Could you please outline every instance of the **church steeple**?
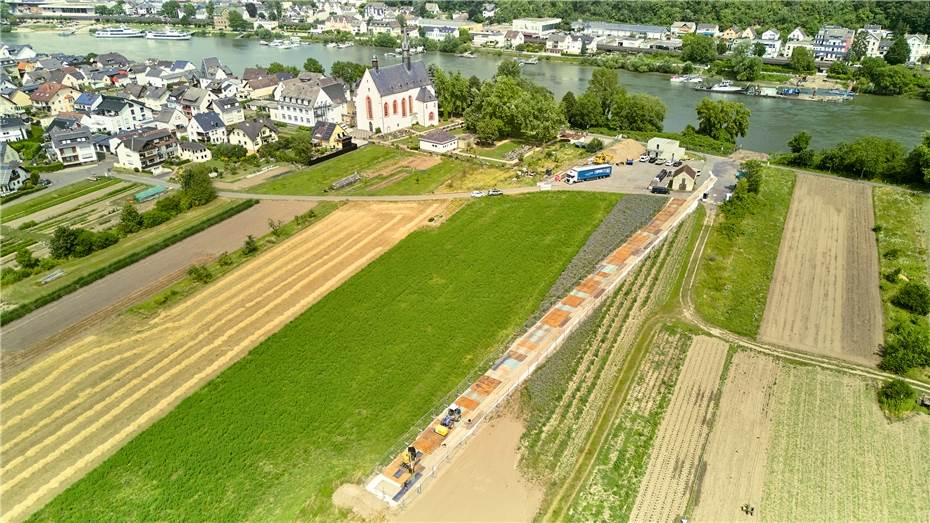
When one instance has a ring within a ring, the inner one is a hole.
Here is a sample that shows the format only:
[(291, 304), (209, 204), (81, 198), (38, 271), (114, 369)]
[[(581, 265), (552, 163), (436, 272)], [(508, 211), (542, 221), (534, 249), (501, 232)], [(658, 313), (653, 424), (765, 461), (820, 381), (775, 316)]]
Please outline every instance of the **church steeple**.
[(402, 61), (405, 68), (409, 71), (411, 68), (410, 55), (410, 51), (408, 35), (406, 24), (402, 28), (403, 33), (402, 54)]

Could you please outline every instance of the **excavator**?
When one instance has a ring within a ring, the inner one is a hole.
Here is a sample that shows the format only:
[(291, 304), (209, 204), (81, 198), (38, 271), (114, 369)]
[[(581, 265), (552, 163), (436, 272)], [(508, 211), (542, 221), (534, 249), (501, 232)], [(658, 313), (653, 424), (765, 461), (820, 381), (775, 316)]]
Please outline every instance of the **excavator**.
[(449, 408), (447, 413), (442, 420), (439, 425), (434, 427), (434, 431), (441, 436), (445, 437), (454, 426), (457, 423), (461, 420), (462, 410), (458, 407), (453, 408)]
[(409, 471), (412, 474), (414, 474), (416, 465), (419, 464), (420, 454), (415, 447), (409, 446), (406, 450), (402, 456), (402, 467)]
[(594, 164), (613, 164), (614, 160), (612, 155), (606, 152), (601, 152), (594, 156), (593, 161)]

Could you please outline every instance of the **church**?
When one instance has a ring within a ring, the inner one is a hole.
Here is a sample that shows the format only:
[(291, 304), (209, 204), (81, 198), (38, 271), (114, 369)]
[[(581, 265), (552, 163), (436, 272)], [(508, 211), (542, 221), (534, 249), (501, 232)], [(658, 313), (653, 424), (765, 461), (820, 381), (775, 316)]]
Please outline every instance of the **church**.
[(438, 124), (438, 102), (432, 82), (423, 61), (411, 62), (408, 41), (405, 35), (403, 46), (402, 63), (386, 67), (379, 67), (377, 58), (372, 59), (372, 66), (366, 71), (359, 84), (355, 100), (356, 108), (357, 128), (376, 133), (388, 133), (416, 125), (431, 126)]

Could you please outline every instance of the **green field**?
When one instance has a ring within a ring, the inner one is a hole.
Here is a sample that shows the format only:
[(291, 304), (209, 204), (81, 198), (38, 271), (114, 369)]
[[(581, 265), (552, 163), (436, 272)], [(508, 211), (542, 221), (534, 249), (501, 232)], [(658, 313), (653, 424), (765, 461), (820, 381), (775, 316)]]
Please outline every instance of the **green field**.
[(361, 481), (422, 415), (432, 412), (463, 378), (495, 356), (535, 308), (565, 266), (617, 200), (618, 195), (564, 192), (472, 201), (438, 228), (418, 230), (291, 322), (57, 498), (33, 519), (44, 521), (136, 521), (169, 520), (255, 521), (332, 520), (340, 518), (330, 501), (333, 490), (343, 481)]
[(411, 155), (409, 152), (378, 145), (368, 145), (358, 150), (313, 166), (287, 174), (268, 181), (249, 189), (249, 193), (274, 194), (312, 195), (322, 194), (331, 184), (356, 172), (361, 174)]
[(505, 160), (506, 154), (517, 149), (523, 145), (522, 143), (513, 140), (509, 140), (492, 147), (475, 147), (475, 153), (481, 156), (502, 160)]
[[(929, 282), (930, 268), (930, 197), (891, 187), (874, 187), (873, 192), (873, 204), (876, 224), (879, 228), (877, 236), (881, 274), (886, 275), (898, 270), (907, 280)], [(890, 304), (890, 300), (897, 292), (904, 280), (899, 279), (893, 282), (883, 277), (880, 282), (886, 328), (895, 323), (907, 319), (908, 313)]]
[(120, 183), (118, 178), (103, 178), (95, 181), (85, 180), (43, 194), (27, 201), (0, 207), (0, 214), (5, 222), (17, 219), (91, 193), (108, 186)]
[(38, 281), (48, 275), (51, 271), (44, 272), (4, 287), (4, 302), (14, 305), (27, 303), (53, 293), (81, 278), (124, 257), (145, 249), (195, 224), (222, 213), (240, 202), (220, 199), (206, 205), (192, 209), (159, 226), (127, 236), (114, 245), (85, 257), (70, 259), (55, 267), (52, 271), (63, 270), (65, 275), (42, 286)]
[(707, 320), (738, 334), (753, 336), (757, 334), (765, 308), (769, 286), (775, 266), (784, 225), (794, 187), (795, 175), (787, 170), (767, 169), (763, 171), (763, 181), (759, 195), (752, 195), (754, 203), (740, 220), (729, 219), (724, 212), (718, 213), (704, 249), (696, 279), (693, 297), (697, 311)]

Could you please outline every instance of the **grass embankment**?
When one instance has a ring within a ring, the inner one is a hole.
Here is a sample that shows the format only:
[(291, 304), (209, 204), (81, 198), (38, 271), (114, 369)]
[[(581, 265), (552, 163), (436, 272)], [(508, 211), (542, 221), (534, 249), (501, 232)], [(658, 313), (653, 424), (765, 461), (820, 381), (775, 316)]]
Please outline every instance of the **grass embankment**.
[(0, 215), (3, 221), (8, 222), (94, 192), (101, 189), (122, 182), (116, 178), (106, 178), (95, 181), (84, 180), (41, 195), (35, 198), (20, 203), (7, 205), (0, 208)]
[(5, 287), (3, 299), (6, 304), (12, 304), (12, 308), (3, 311), (0, 322), (7, 323), (62, 297), (107, 275), (140, 260), (206, 228), (230, 217), (254, 205), (256, 200), (235, 200), (217, 199), (209, 204), (189, 210), (162, 225), (133, 234), (114, 245), (81, 258), (70, 259), (55, 267), (53, 271), (61, 270), (65, 275), (44, 285), (39, 282), (48, 272), (41, 273)]
[[(762, 182), (759, 194), (751, 194), (742, 204), (737, 196), (722, 206), (710, 233), (702, 255), (693, 293), (695, 308), (707, 320), (737, 334), (753, 337), (757, 334), (765, 308), (770, 282), (774, 271), (783, 229), (795, 182), (795, 174), (781, 169), (767, 168), (762, 171)], [(736, 191), (743, 190), (743, 181)]]
[(645, 142), (654, 137), (664, 138), (678, 140), (681, 146), (690, 151), (698, 152), (720, 156), (727, 156), (733, 153), (736, 149), (735, 144), (718, 140), (702, 135), (695, 133), (685, 133), (626, 131), (622, 130), (620, 131), (603, 128), (596, 128), (594, 129), (589, 129), (589, 132), (608, 135), (622, 134), (624, 136), (638, 141)]
[(474, 153), (480, 156), (501, 160), (506, 160), (506, 155), (524, 145), (524, 144), (516, 140), (508, 140), (491, 147), (475, 147)]
[(417, 420), (434, 408), (468, 373), (491, 358), (533, 310), (580, 246), (618, 199), (616, 195), (565, 192), (473, 201), (438, 228), (418, 230), (291, 322), (53, 501), (34, 519), (48, 521), (201, 519), (205, 516), (217, 521), (335, 520), (338, 516), (329, 499), (340, 482), (361, 479)]

